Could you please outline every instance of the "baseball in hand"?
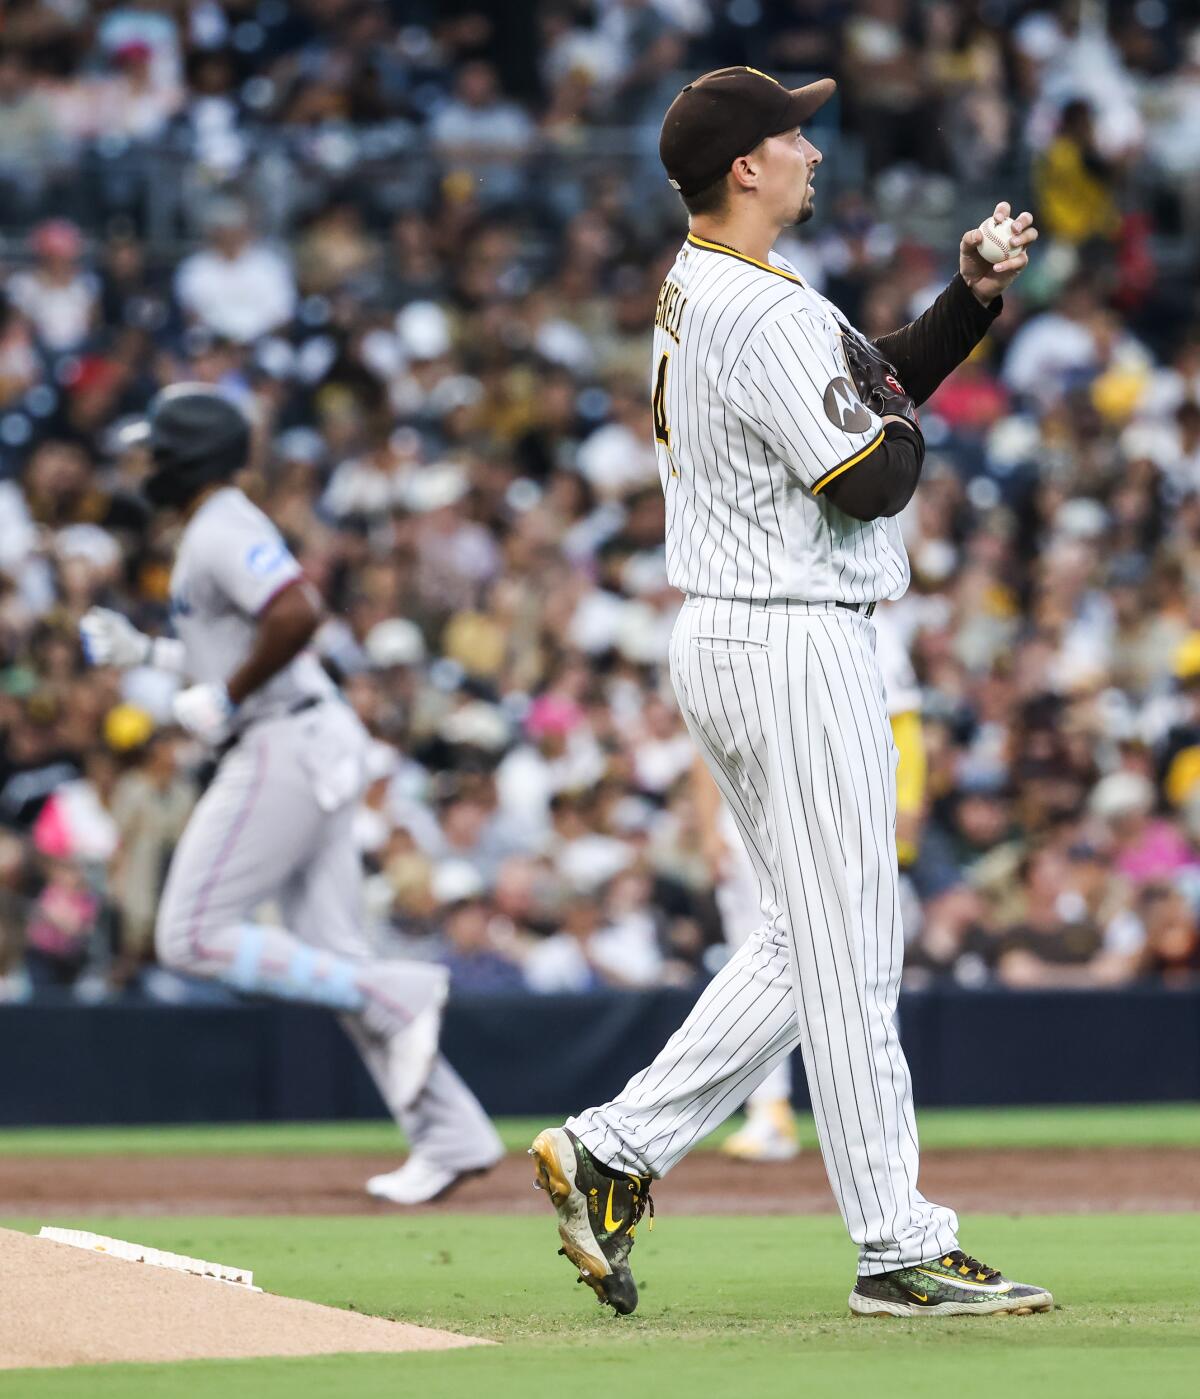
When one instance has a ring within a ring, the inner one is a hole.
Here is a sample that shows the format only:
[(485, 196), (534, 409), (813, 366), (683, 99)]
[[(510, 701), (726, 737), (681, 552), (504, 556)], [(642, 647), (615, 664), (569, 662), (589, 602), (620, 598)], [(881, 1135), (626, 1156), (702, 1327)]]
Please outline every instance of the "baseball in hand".
[(1017, 250), (1012, 241), (1014, 236), (1013, 220), (1010, 216), (998, 222), (990, 215), (978, 227), (983, 239), (976, 249), (981, 257), (989, 263), (994, 264), (1013, 256)]

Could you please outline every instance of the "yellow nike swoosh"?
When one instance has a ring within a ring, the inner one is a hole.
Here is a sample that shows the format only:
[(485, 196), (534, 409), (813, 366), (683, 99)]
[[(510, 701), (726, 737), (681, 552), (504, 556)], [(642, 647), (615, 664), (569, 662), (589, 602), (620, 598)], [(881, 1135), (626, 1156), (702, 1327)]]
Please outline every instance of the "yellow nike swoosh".
[(607, 1231), (611, 1232), (619, 1228), (620, 1221), (613, 1217), (612, 1210), (612, 1202), (615, 1185), (610, 1185), (610, 1189), (606, 1202), (604, 1220), (604, 1226)]
[(910, 1295), (920, 1302), (924, 1303), (928, 1301), (928, 1294), (918, 1293), (910, 1289)]

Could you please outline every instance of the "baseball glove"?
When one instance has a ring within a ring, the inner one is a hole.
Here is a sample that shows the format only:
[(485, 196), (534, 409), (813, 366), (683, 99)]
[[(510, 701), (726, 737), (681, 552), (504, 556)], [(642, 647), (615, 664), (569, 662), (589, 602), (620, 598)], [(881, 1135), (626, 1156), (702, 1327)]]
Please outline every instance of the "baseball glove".
[(899, 381), (894, 366), (886, 359), (875, 345), (858, 335), (843, 333), (842, 341), (848, 370), (862, 401), (879, 416), (896, 415), (905, 418), (915, 429), (920, 430), (916, 406)]

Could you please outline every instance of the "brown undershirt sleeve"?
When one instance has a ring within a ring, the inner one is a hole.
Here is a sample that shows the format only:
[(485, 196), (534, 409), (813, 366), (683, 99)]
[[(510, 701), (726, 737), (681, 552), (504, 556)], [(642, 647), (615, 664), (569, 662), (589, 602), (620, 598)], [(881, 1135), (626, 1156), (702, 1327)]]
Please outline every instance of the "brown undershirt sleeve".
[(920, 432), (904, 423), (892, 421), (884, 424), (884, 439), (878, 448), (849, 469), (829, 482), (823, 493), (836, 507), (862, 522), (898, 514), (912, 497), (920, 478), (924, 455), (924, 441)]

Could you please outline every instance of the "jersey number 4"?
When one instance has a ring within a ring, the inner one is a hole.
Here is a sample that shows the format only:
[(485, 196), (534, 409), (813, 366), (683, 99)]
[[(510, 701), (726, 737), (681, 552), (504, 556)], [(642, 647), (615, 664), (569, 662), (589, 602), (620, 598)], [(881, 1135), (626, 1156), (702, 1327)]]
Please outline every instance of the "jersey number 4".
[(670, 448), (670, 431), (666, 415), (666, 394), (668, 365), (670, 357), (669, 352), (664, 351), (659, 360), (655, 375), (655, 382), (652, 397), (652, 408), (655, 438), (666, 447)]

